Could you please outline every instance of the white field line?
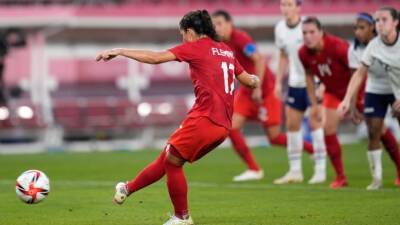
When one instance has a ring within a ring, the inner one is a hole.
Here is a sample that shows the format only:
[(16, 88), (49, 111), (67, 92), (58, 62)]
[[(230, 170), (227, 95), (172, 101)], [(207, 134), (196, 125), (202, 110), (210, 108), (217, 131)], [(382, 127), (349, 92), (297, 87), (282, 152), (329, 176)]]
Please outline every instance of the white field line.
[[(266, 190), (284, 190), (325, 191), (333, 191), (327, 186), (321, 186), (309, 185), (305, 186), (293, 185), (284, 185), (262, 184), (258, 184), (244, 183), (240, 184), (232, 183), (226, 183), (222, 184), (210, 182), (189, 182), (189, 186), (195, 188), (215, 188), (236, 189), (259, 190), (265, 189)], [(57, 186), (62, 186), (87, 187), (113, 187), (118, 182), (114, 181), (108, 181), (86, 180), (56, 180), (51, 183)], [(347, 187), (337, 191), (354, 192), (366, 192), (365, 188), (357, 187)], [(383, 188), (377, 192), (399, 192), (400, 188), (391, 187), (389, 188)], [(16, 182), (13, 180), (0, 180), (0, 185), (5, 186), (12, 185)], [(153, 185), (157, 186), (165, 186), (164, 182), (159, 182)]]

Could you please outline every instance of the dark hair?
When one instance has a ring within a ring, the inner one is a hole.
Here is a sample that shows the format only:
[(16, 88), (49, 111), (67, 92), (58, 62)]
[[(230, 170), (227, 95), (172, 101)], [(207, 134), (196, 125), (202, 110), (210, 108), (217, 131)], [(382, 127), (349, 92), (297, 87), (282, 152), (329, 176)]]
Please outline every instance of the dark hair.
[(215, 17), (222, 16), (225, 20), (230, 22), (231, 20), (232, 22), (232, 18), (231, 16), (227, 11), (219, 9), (220, 10), (215, 10), (217, 11), (213, 12), (212, 16)]
[(301, 6), (304, 2), (304, 0), (296, 0), (296, 2), (297, 6)]
[(358, 13), (356, 18), (357, 20), (361, 20), (365, 21), (371, 25), (374, 25), (374, 19), (372, 15), (366, 12), (361, 12), (359, 13)]
[(389, 12), (393, 19), (394, 20), (399, 20), (399, 15), (398, 11), (395, 8), (391, 7), (385, 6), (383, 7), (382, 7), (378, 10), (381, 11), (385, 11)]
[(216, 41), (219, 41), (218, 37), (213, 24), (210, 16), (207, 10), (195, 10), (197, 11), (192, 11), (184, 15), (179, 24), (181, 30), (187, 31), (188, 29), (192, 29), (199, 35), (206, 35), (212, 39)]
[(317, 30), (322, 30), (323, 28), (321, 23), (317, 17), (316, 17), (310, 16), (312, 17), (307, 17), (303, 22), (303, 24), (313, 24), (319, 29)]

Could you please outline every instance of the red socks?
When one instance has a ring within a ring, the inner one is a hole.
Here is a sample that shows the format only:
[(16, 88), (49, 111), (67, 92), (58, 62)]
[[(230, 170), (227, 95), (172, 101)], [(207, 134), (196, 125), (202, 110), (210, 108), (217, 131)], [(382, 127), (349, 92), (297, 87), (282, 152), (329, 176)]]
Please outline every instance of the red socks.
[(326, 135), (325, 138), (326, 145), (327, 151), (328, 154), (335, 170), (338, 179), (339, 178), (345, 178), (344, 171), (344, 170), (341, 153), (342, 155), (342, 152), (341, 147), (336, 134), (332, 135)]
[(186, 180), (182, 166), (177, 166), (173, 164), (166, 160), (165, 163), (165, 168), (167, 179), (167, 184), (169, 195), (174, 207), (175, 216), (181, 219), (186, 219), (188, 215), (187, 184)]
[(129, 193), (132, 193), (137, 191), (147, 186), (156, 182), (162, 178), (165, 175), (164, 164), (165, 159), (166, 155), (166, 150), (164, 149), (158, 158), (141, 171), (133, 180), (127, 183), (127, 188)]
[[(167, 185), (170, 197), (174, 207), (176, 217), (183, 219), (188, 216), (187, 187), (186, 179), (184, 173), (182, 166), (177, 166), (171, 163), (166, 157), (166, 150), (165, 148), (158, 158), (150, 164), (139, 173), (136, 178), (129, 182), (128, 181), (127, 187), (129, 194), (137, 191), (154, 183), (159, 180), (166, 174), (167, 180)], [(170, 146), (170, 153), (178, 157), (180, 156), (174, 154), (174, 150), (172, 146)]]
[(252, 154), (252, 153), (245, 142), (245, 141), (242, 135), (239, 130), (231, 130), (229, 136), (235, 150), (241, 158), (247, 165), (248, 169), (251, 170), (259, 171), (260, 169)]
[(400, 154), (398, 144), (396, 139), (390, 129), (386, 129), (385, 133), (381, 136), (381, 140), (383, 145), (390, 156), (390, 157), (395, 164), (397, 171), (397, 175), (400, 179)]
[[(277, 145), (286, 147), (287, 145), (287, 138), (286, 134), (280, 133), (278, 136), (273, 139), (270, 140), (271, 144), (273, 145)], [(311, 143), (304, 141), (304, 151), (305, 149), (307, 153), (312, 154), (313, 154), (313, 148)]]

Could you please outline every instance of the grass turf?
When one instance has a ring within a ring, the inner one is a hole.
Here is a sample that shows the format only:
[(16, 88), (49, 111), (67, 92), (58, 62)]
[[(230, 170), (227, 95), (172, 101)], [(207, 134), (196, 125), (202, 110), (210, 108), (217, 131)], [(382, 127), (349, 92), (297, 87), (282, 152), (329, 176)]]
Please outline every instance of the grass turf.
[[(213, 152), (193, 165), (187, 165), (185, 169), (189, 184), (189, 203), (196, 225), (291, 225), (314, 224), (329, 225), (334, 224), (391, 225), (399, 224), (400, 201), (400, 190), (393, 185), (395, 174), (394, 167), (386, 155), (383, 157), (385, 186), (383, 190), (372, 192), (365, 191), (365, 186), (369, 183), (370, 179), (364, 144), (345, 146), (344, 156), (346, 169), (351, 187), (340, 190), (330, 190), (327, 184), (311, 186), (306, 184), (276, 186), (272, 184), (272, 180), (284, 174), (287, 169), (287, 155), (281, 148), (255, 149), (254, 153), (266, 172), (266, 177), (263, 181), (237, 184), (231, 182), (231, 177), (240, 173), (245, 168), (233, 151), (220, 149)], [(114, 190), (114, 186), (117, 181), (131, 179), (137, 172), (158, 155), (156, 151), (137, 152), (87, 153), (78, 154), (68, 153), (57, 153), (34, 155), (0, 155), (0, 225), (41, 225), (45, 224), (64, 225), (104, 225), (108, 224), (135, 225), (152, 225), (163, 224), (168, 218), (168, 212), (172, 211), (164, 180), (131, 196), (123, 206), (112, 205), (111, 200)], [(42, 203), (35, 205), (28, 205), (21, 202), (15, 197), (14, 180), (22, 172), (29, 169), (41, 169), (51, 178), (51, 191), (49, 197)], [(303, 160), (305, 179), (310, 178), (312, 171), (312, 162), (309, 156), (305, 155)], [(329, 181), (334, 176), (329, 165)]]

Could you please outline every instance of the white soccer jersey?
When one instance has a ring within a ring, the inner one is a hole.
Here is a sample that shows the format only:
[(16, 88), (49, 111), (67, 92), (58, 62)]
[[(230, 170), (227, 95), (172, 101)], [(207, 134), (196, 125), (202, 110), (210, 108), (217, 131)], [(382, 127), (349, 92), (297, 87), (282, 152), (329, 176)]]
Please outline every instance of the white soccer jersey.
[(396, 97), (396, 99), (400, 99), (400, 40), (398, 36), (394, 44), (390, 46), (384, 43), (380, 37), (377, 37), (370, 42), (365, 51), (362, 58), (362, 63), (369, 67), (377, 65), (385, 70), (389, 76), (390, 80), (390, 84), (393, 92)]
[(278, 48), (282, 50), (287, 54), (289, 62), (289, 87), (306, 87), (305, 77), (305, 73), (304, 68), (299, 58), (298, 53), (299, 48), (303, 45), (302, 23), (300, 22), (297, 26), (292, 28), (288, 26), (285, 20), (281, 20), (275, 27), (275, 43)]
[[(391, 94), (393, 93), (388, 75), (383, 66), (375, 61), (369, 66), (368, 73), (368, 77), (366, 87), (366, 92), (376, 94)], [(361, 62), (362, 56), (366, 49), (366, 46), (360, 44), (356, 48), (354, 44), (349, 48), (348, 59), (350, 68), (357, 69), (361, 66)]]

